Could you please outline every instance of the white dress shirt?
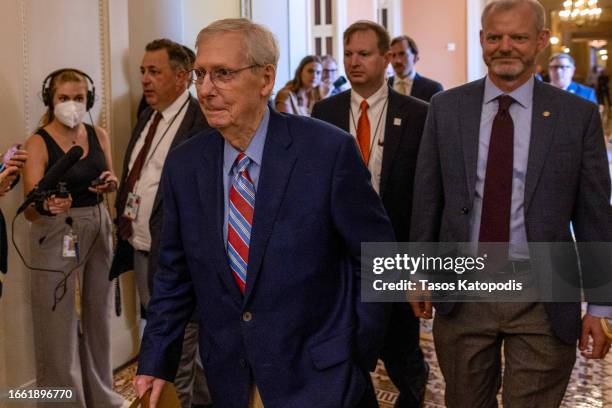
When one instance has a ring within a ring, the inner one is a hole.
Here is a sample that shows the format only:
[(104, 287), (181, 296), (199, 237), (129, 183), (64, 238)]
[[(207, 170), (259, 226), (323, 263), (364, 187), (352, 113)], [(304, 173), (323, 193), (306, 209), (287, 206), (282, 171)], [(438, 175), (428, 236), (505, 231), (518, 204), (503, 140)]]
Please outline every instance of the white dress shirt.
[[(380, 194), (380, 182), (382, 166), (386, 115), (388, 106), (388, 88), (386, 80), (378, 91), (366, 99), (369, 106), (367, 113), (370, 124), (370, 146), (371, 144), (369, 161), (367, 166), (371, 174), (371, 178), (372, 184), (376, 192)], [(351, 90), (350, 121), (350, 133), (355, 137), (361, 110), (360, 106), (364, 98), (353, 89)]]
[[(173, 140), (186, 114), (189, 95), (189, 91), (185, 90), (168, 108), (161, 112), (162, 118), (159, 123), (139, 178), (134, 187), (135, 193), (141, 197), (137, 218), (132, 222), (133, 233), (129, 241), (136, 250), (149, 251), (151, 244), (151, 237), (149, 227), (149, 220), (151, 215), (156, 194), (158, 189), (163, 166)], [(151, 116), (141, 133), (133, 148), (129, 164), (128, 171), (131, 169), (143, 145), (150, 126), (155, 115)]]
[(396, 75), (395, 75), (393, 83), (393, 89), (396, 91), (405, 95), (410, 95), (413, 85), (414, 79), (416, 75), (416, 71), (413, 69), (411, 73), (403, 79)]

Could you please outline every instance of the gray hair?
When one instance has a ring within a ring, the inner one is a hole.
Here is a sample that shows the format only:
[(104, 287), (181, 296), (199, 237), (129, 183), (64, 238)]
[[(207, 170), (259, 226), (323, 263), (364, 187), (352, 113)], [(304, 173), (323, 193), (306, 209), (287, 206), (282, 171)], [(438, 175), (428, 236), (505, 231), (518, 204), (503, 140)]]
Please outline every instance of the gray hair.
[(531, 7), (533, 13), (535, 18), (536, 31), (540, 32), (545, 29), (546, 19), (546, 15), (544, 7), (536, 0), (493, 0), (484, 9), (481, 16), (481, 23), (483, 30), (485, 25), (485, 21), (489, 14), (496, 12), (512, 10), (521, 5), (526, 4)]
[(549, 60), (549, 64), (558, 59), (567, 59), (573, 67), (574, 65), (575, 67), (575, 62), (573, 57), (570, 55), (566, 53), (557, 53), (553, 55), (552, 55)]
[(198, 35), (196, 41), (196, 50), (202, 41), (217, 35), (227, 33), (239, 33), (243, 37), (246, 50), (247, 64), (252, 65), (264, 66), (269, 64), (276, 67), (279, 59), (279, 50), (277, 42), (274, 36), (268, 29), (261, 25), (244, 18), (229, 18), (227, 19), (217, 20), (201, 30)]

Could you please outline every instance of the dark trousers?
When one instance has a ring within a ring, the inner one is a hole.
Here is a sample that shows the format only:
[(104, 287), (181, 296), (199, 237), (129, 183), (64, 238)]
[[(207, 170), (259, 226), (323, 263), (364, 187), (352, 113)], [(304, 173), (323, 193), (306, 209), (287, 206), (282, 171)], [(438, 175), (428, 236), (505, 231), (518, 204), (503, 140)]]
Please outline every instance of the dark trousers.
[(381, 358), (384, 362), (387, 373), (400, 394), (395, 405), (398, 408), (416, 408), (421, 406), (424, 392), (426, 386), (428, 371), (419, 342), (419, 319), (415, 317), (409, 303), (395, 303), (392, 308), (391, 317), (386, 332)]
[(366, 374), (365, 372), (367, 382), (366, 389), (363, 396), (359, 402), (354, 408), (379, 408), (373, 384), (372, 383), (370, 374), (366, 370)]

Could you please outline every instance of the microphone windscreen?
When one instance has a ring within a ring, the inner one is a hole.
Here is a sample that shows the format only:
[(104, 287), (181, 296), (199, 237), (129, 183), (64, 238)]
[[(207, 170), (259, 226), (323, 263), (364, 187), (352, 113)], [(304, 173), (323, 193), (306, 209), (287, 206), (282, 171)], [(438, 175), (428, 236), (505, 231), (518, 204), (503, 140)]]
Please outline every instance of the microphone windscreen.
[(78, 146), (73, 146), (70, 150), (55, 163), (47, 172), (39, 182), (37, 188), (41, 191), (55, 189), (59, 181), (68, 170), (79, 161), (84, 152), (82, 147)]

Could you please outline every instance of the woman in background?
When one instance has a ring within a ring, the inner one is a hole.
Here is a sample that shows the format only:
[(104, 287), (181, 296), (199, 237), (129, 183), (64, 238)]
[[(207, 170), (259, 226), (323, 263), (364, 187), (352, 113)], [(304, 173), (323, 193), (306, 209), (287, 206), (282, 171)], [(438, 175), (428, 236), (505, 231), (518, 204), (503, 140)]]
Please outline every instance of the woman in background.
[(288, 82), (278, 93), (275, 100), (275, 106), (277, 111), (306, 116), (310, 116), (313, 107), (316, 102), (328, 96), (332, 89), (322, 86), (321, 78), (322, 66), (320, 58), (313, 55), (308, 55), (302, 59), (295, 72), (294, 78)]
[(48, 109), (41, 121), (41, 127), (25, 142), (29, 157), (24, 167), (24, 194), (30, 192), (52, 166), (74, 146), (80, 146), (83, 150), (82, 158), (60, 178), (67, 191), (55, 193), (25, 209), (25, 217), (32, 222), (29, 236), (32, 256), (31, 290), (37, 382), (38, 387), (73, 387), (76, 403), (45, 404), (45, 407), (57, 406), (100, 407), (121, 407), (124, 400), (112, 391), (112, 372), (110, 348), (110, 315), (112, 303), (112, 285), (108, 278), (112, 252), (111, 221), (102, 199), (102, 194), (113, 191), (118, 183), (112, 168), (110, 140), (105, 130), (82, 123), (83, 116), (93, 105), (95, 94), (88, 88), (87, 75), (75, 69), (63, 69), (51, 73), (43, 83), (43, 100)]

